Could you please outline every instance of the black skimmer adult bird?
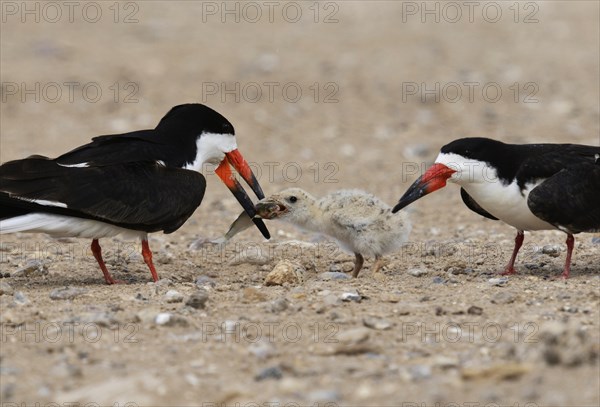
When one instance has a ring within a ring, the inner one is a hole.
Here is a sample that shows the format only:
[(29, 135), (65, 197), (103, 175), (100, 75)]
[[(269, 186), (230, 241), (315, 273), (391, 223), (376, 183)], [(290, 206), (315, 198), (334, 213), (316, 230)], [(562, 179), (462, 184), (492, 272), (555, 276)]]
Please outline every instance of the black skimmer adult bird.
[(600, 147), (570, 144), (507, 144), (487, 138), (462, 138), (454, 141), (444, 146), (432, 166), (410, 186), (394, 208), (395, 212), (424, 196), (445, 186), (448, 180), (461, 186), (461, 197), (468, 208), (484, 217), (504, 222), (518, 229), (513, 254), (503, 274), (515, 274), (514, 263), (524, 239), (524, 231), (559, 229), (567, 234), (567, 254), (563, 277), (569, 277), (574, 240), (573, 234), (584, 232), (600, 232)]
[(32, 156), (24, 159), (7, 162), (0, 166), (0, 233), (39, 232), (57, 236), (92, 238), (91, 250), (103, 273), (107, 284), (116, 283), (104, 264), (98, 239), (120, 235), (142, 239), (142, 256), (150, 271), (154, 281), (158, 280), (147, 238), (148, 233), (161, 231), (171, 233), (180, 228), (200, 204), (204, 196), (206, 181), (200, 172), (206, 163), (218, 165), (216, 173), (231, 191), (265, 237), (269, 238), (269, 232), (261, 219), (257, 218), (253, 203), (232, 173), (230, 163), (260, 199), (264, 198), (264, 193), (246, 161), (238, 150), (233, 126), (227, 119), (215, 111), (201, 104), (187, 104), (174, 107), (162, 118), (155, 129), (95, 137), (93, 141), (53, 159), (42, 156)]

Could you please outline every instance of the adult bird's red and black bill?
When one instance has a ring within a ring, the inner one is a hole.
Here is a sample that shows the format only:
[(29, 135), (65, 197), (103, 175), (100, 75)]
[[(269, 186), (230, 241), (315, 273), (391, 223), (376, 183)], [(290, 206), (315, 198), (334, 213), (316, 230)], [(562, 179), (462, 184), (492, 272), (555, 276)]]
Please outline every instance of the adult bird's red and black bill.
[(234, 127), (225, 117), (201, 103), (175, 106), (163, 117), (154, 129), (136, 131), (124, 134), (94, 137), (91, 142), (53, 159), (39, 155), (7, 162), (0, 166), (0, 233), (39, 232), (56, 236), (92, 238), (91, 248), (108, 284), (116, 283), (104, 264), (98, 239), (119, 235), (141, 239), (143, 259), (151, 271), (154, 282), (158, 280), (147, 238), (148, 233), (157, 232), (172, 233), (182, 226), (201, 203), (205, 192), (206, 180), (200, 172), (206, 163), (218, 165), (216, 173), (231, 191), (266, 239), (271, 237), (262, 220), (257, 218), (253, 203), (232, 173), (231, 164), (259, 198), (264, 198), (264, 193), (246, 161), (238, 150)]
[(432, 166), (410, 186), (394, 209), (394, 213), (426, 195), (443, 187), (449, 182), (458, 184), (461, 188), (461, 198), (468, 208), (486, 218), (502, 221), (518, 229), (513, 253), (503, 274), (515, 274), (514, 263), (524, 239), (524, 231), (559, 229), (567, 234), (567, 254), (563, 274), (564, 279), (569, 277), (574, 243), (573, 235), (582, 232), (600, 232), (600, 147), (574, 144), (508, 144), (485, 138), (465, 138), (456, 140), (444, 146)]

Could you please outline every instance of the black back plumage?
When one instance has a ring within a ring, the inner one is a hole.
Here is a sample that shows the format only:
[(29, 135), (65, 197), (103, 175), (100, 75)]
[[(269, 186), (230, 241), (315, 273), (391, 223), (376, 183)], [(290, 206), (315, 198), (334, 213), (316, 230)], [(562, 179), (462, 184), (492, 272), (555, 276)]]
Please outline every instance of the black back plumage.
[(584, 162), (595, 163), (595, 154), (600, 154), (600, 147), (583, 145), (569, 144), (509, 144), (486, 138), (465, 138), (456, 140), (442, 147), (441, 152), (457, 154), (467, 158), (485, 162), (494, 167), (501, 182), (508, 185), (516, 179), (519, 186), (522, 190), (527, 183), (552, 176), (564, 168)]
[(79, 147), (56, 158), (57, 162), (64, 165), (74, 165), (84, 163), (95, 166), (102, 166), (143, 161), (163, 161), (166, 166), (181, 168), (188, 164), (193, 162), (196, 156), (196, 141), (200, 133), (235, 134), (233, 126), (228, 120), (217, 112), (201, 104), (185, 104), (174, 107), (164, 116), (154, 130), (141, 130), (123, 134), (109, 135), (94, 137), (90, 143)]
[(585, 162), (563, 169), (532, 190), (528, 197), (528, 205), (530, 209), (536, 216), (553, 225), (571, 233), (588, 232), (600, 232), (600, 162), (596, 164)]
[[(205, 178), (197, 172), (181, 169), (188, 163), (193, 162), (196, 156), (196, 140), (202, 132), (234, 134), (233, 126), (220, 114), (205, 106), (196, 104), (178, 106), (169, 111), (154, 130), (143, 130), (124, 134), (95, 137), (92, 142), (53, 159), (41, 156), (34, 156), (5, 163), (0, 167), (0, 220), (33, 212), (60, 214), (103, 221), (129, 229), (153, 232), (163, 230), (166, 234), (175, 231), (190, 217), (201, 202), (206, 188)], [(34, 200), (54, 202), (60, 205), (38, 204)]]

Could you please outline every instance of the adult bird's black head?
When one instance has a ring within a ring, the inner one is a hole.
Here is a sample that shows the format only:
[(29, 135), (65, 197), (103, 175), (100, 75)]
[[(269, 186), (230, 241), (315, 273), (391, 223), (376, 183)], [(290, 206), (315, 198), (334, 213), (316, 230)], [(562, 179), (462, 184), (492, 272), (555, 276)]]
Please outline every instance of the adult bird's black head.
[[(236, 179), (231, 170), (230, 163), (248, 184), (259, 199), (264, 199), (264, 194), (260, 185), (248, 164), (238, 149), (233, 125), (222, 115), (208, 107), (200, 104), (186, 104), (174, 107), (164, 116), (156, 127), (157, 137), (168, 138), (177, 133), (184, 144), (181, 151), (185, 153), (184, 162), (177, 163), (179, 167), (200, 172), (206, 163), (218, 165), (215, 172), (234, 195), (245, 211), (252, 219), (265, 238), (270, 239), (270, 234), (262, 219), (255, 217), (256, 213), (253, 202)], [(181, 153), (178, 157), (182, 157)]]
[[(505, 144), (495, 140), (484, 138), (466, 138), (456, 140), (442, 147), (440, 153), (431, 167), (411, 185), (393, 209), (395, 213), (417, 200), (428, 194), (446, 186), (447, 181), (455, 182), (460, 185), (488, 181), (487, 164), (491, 161), (507, 161), (509, 168), (511, 159), (514, 159), (514, 152), (508, 152), (502, 148)], [(500, 176), (504, 174), (496, 174), (493, 176)], [(508, 157), (503, 157), (507, 153)], [(509, 172), (513, 170), (508, 168)]]

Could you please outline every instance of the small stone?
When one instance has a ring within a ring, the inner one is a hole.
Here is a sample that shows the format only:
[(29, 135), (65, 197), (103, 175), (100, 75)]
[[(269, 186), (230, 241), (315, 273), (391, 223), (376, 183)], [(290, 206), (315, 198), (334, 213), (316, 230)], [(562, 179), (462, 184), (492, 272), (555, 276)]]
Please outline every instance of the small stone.
[(264, 369), (254, 377), (255, 382), (256, 381), (262, 381), (268, 379), (273, 379), (278, 380), (282, 378), (283, 374), (282, 370), (279, 367), (275, 366), (273, 367), (269, 367), (265, 369)]
[(210, 277), (205, 275), (202, 275), (197, 277), (195, 281), (195, 285), (202, 288), (213, 288), (217, 285), (214, 279)]
[(401, 300), (401, 295), (398, 293), (382, 293), (381, 297), (381, 301), (385, 302), (396, 303), (400, 302)]
[(167, 303), (178, 303), (183, 302), (184, 296), (179, 292), (175, 290), (168, 290), (166, 294), (165, 295), (165, 299)]
[(14, 311), (10, 309), (6, 310), (3, 309), (1, 313), (0, 314), (0, 324), (19, 325), (23, 324), (25, 322), (22, 313), (15, 313)]
[(431, 372), (431, 367), (427, 365), (414, 365), (409, 368), (409, 372), (410, 376), (413, 381), (418, 381), (426, 379), (431, 377), (432, 371)]
[(495, 294), (491, 299), (491, 303), (496, 304), (510, 304), (514, 302), (516, 298), (516, 297), (513, 293), (506, 291), (500, 291)]
[(28, 277), (34, 274), (43, 275), (48, 274), (48, 270), (46, 265), (42, 262), (37, 260), (28, 260), (24, 267), (22, 267), (13, 273), (13, 277), (21, 277), (23, 276)]
[(448, 270), (449, 273), (453, 275), (464, 275), (471, 274), (475, 271), (471, 268), (457, 267), (450, 267)]
[(509, 281), (510, 280), (506, 277), (502, 277), (498, 278), (490, 278), (488, 281), (489, 284), (495, 286), (502, 287), (507, 285)]
[(493, 378), (499, 380), (514, 380), (529, 372), (532, 369), (530, 365), (514, 362), (505, 362), (507, 363), (483, 367), (472, 366), (463, 368), (461, 372), (462, 378), (465, 380), (486, 379)]
[(459, 359), (455, 357), (450, 357), (442, 355), (438, 355), (433, 358), (433, 365), (445, 369), (457, 368), (460, 364)]
[(79, 315), (73, 322), (82, 322), (86, 324), (93, 324), (102, 327), (112, 327), (119, 323), (113, 313), (107, 312), (92, 312)]
[(467, 314), (472, 315), (482, 315), (483, 311), (483, 308), (476, 306), (470, 306), (467, 311)]
[(278, 313), (284, 311), (289, 307), (289, 303), (287, 299), (285, 298), (279, 298), (270, 303), (270, 308), (271, 312), (276, 313)]
[(168, 278), (165, 278), (161, 279), (155, 283), (156, 287), (165, 288), (171, 286), (175, 285), (174, 284), (172, 280)]
[(192, 293), (185, 303), (186, 305), (196, 309), (201, 309), (205, 308), (207, 302), (209, 297), (207, 292), (203, 289), (200, 289), (193, 293)]
[(345, 292), (340, 295), (340, 299), (345, 302), (352, 302), (350, 301), (357, 302), (361, 302), (362, 298), (362, 296), (356, 292)]
[(265, 278), (265, 285), (268, 286), (281, 285), (288, 284), (295, 285), (303, 283), (304, 281), (305, 268), (300, 264), (286, 260), (281, 260)]
[(25, 305), (31, 302), (30, 301), (21, 291), (16, 291), (14, 294), (14, 302), (18, 305)]
[(194, 387), (196, 387), (203, 382), (195, 375), (191, 373), (188, 373), (184, 375), (185, 381), (190, 385)]
[(169, 313), (159, 313), (155, 318), (155, 323), (158, 325), (163, 325), (167, 324), (170, 320), (171, 318), (171, 314)]
[(14, 291), (13, 287), (9, 284), (3, 281), (1, 282), (0, 283), (0, 296), (3, 295), (11, 295), (15, 292)]
[(335, 390), (315, 390), (306, 394), (306, 399), (310, 405), (317, 405), (317, 407), (320, 403), (331, 404), (340, 401), (341, 397), (340, 393)]
[(573, 306), (567, 305), (564, 306), (560, 308), (561, 311), (571, 313), (576, 313), (578, 312), (578, 308)]
[(555, 245), (544, 245), (541, 252), (551, 257), (556, 257), (560, 256), (560, 247)]
[(427, 270), (415, 268), (416, 269), (410, 269), (408, 272), (409, 275), (416, 277), (420, 277), (425, 275), (429, 272)]
[(177, 326), (185, 327), (189, 325), (188, 321), (184, 318), (180, 316), (169, 313), (160, 313), (155, 316), (154, 322), (160, 326), (166, 326), (170, 327)]
[(600, 244), (600, 236), (596, 236), (591, 239), (592, 244)]
[(393, 324), (389, 321), (385, 319), (378, 317), (372, 317), (371, 316), (363, 318), (363, 325), (369, 328), (377, 330), (387, 330), (391, 328)]
[(338, 304), (340, 300), (340, 299), (337, 295), (333, 294), (329, 294), (323, 297), (323, 304), (325, 304), (327, 306), (334, 306)]
[(433, 284), (445, 284), (446, 282), (447, 281), (443, 278), (439, 276), (437, 276), (433, 278), (432, 281)]
[(351, 262), (346, 262), (341, 264), (339, 263), (332, 263), (329, 268), (329, 272), (337, 273), (339, 272), (343, 272), (347, 273), (351, 272), (354, 268), (354, 264)]
[(366, 328), (355, 328), (344, 331), (338, 334), (336, 339), (341, 343), (350, 344), (359, 344), (365, 342), (370, 336), (370, 330)]
[(246, 302), (251, 302), (249, 303), (258, 302), (263, 302), (267, 300), (267, 295), (266, 295), (257, 289), (253, 287), (247, 287), (243, 289), (242, 295), (242, 299)]
[(327, 281), (330, 280), (345, 280), (350, 279), (350, 276), (342, 272), (332, 271), (328, 271), (330, 272), (324, 272), (320, 274), (319, 275), (319, 279)]
[(265, 340), (261, 340), (253, 343), (249, 346), (249, 352), (255, 356), (260, 359), (267, 359), (275, 354), (275, 348), (273, 344)]
[(154, 324), (155, 322), (156, 316), (160, 310), (156, 309), (147, 308), (143, 308), (136, 312), (135, 315), (134, 321), (136, 322), (140, 322), (146, 324)]
[(545, 349), (543, 352), (543, 358), (546, 363), (551, 366), (555, 366), (561, 364), (562, 358), (560, 353), (557, 348), (553, 347), (552, 347)]
[(267, 264), (271, 262), (271, 257), (267, 255), (262, 253), (262, 249), (258, 252), (249, 250), (237, 253), (229, 260), (228, 265), (233, 266), (244, 264), (258, 265), (262, 265)]
[(49, 295), (50, 299), (55, 300), (71, 300), (85, 294), (89, 291), (87, 289), (75, 287), (63, 287), (61, 288), (57, 288), (51, 291)]

